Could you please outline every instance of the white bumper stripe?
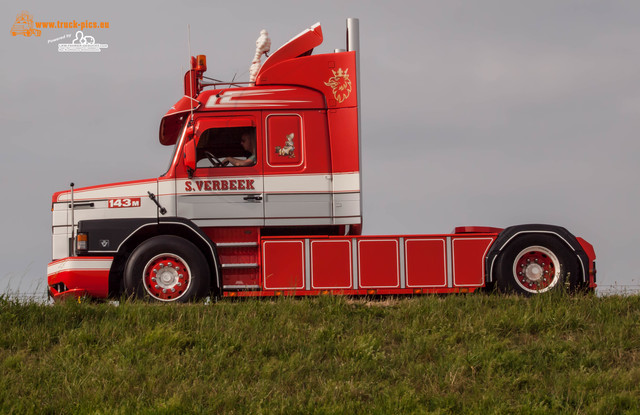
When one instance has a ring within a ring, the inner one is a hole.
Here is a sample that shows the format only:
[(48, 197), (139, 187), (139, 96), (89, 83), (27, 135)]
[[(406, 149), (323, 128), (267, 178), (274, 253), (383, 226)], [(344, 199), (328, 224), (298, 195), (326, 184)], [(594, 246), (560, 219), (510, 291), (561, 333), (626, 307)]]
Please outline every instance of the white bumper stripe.
[[(229, 176), (207, 177), (195, 177), (191, 180), (177, 179), (178, 194), (190, 194), (207, 193), (224, 194), (269, 193), (303, 193), (360, 192), (360, 182), (359, 173), (342, 173), (333, 175), (333, 191), (332, 189), (331, 174), (315, 174), (295, 175), (291, 174), (256, 176)], [(212, 190), (212, 181), (221, 182), (236, 182), (247, 179), (253, 180), (252, 186), (255, 188), (250, 191), (246, 190)], [(264, 178), (263, 186), (260, 179)], [(187, 187), (186, 182), (190, 182)]]
[(95, 258), (96, 259), (73, 258), (68, 258), (51, 263), (47, 267), (47, 275), (49, 276), (54, 275), (63, 271), (106, 271), (110, 270), (113, 259)]

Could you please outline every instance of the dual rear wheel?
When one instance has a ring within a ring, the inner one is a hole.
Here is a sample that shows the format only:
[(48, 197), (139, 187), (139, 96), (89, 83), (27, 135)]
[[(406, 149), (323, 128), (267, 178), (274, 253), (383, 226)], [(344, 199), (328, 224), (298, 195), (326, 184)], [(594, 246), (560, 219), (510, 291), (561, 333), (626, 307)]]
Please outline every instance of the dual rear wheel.
[(579, 270), (576, 256), (566, 245), (556, 238), (550, 235), (540, 234), (525, 234), (517, 237), (507, 245), (496, 261), (496, 276), (498, 287), (504, 290), (528, 295), (539, 294), (552, 291), (559, 290), (567, 283), (575, 287), (578, 283), (578, 274)]

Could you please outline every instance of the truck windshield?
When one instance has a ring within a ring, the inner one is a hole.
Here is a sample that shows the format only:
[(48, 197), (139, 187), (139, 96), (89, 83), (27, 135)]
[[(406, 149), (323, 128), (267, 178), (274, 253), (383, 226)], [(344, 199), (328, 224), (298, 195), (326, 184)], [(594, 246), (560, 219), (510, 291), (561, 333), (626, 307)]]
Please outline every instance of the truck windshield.
[(159, 176), (162, 177), (166, 176), (169, 172), (176, 156), (179, 146), (181, 142), (183, 133), (184, 133), (184, 129), (186, 125), (186, 119), (185, 122), (180, 129), (180, 133), (178, 135), (179, 139), (177, 139), (172, 152), (171, 156), (169, 160), (169, 165), (166, 170), (166, 172)]

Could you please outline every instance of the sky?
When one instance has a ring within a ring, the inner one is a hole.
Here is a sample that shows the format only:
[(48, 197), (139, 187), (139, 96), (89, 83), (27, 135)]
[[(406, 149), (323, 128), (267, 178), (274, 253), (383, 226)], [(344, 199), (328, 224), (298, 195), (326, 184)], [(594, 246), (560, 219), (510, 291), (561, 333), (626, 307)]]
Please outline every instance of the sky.
[[(182, 95), (182, 77), (188, 65), (190, 36), (191, 55), (207, 54), (208, 77), (246, 81), (260, 29), (268, 29), (273, 50), (316, 22), (321, 22), (325, 41), (315, 52), (324, 53), (345, 47), (345, 21), (348, 16), (360, 18), (362, 157), (365, 235), (448, 233), (460, 225), (507, 226), (526, 223), (559, 224), (592, 243), (597, 253), (598, 281), (601, 292), (628, 292), (640, 289), (640, 269), (635, 262), (640, 239), (639, 133), (640, 119), (640, 1), (403, 1), (373, 3), (368, 1), (242, 1), (127, 2), (7, 1), (0, 5), (4, 34), (0, 34), (0, 120), (3, 147), (0, 156), (2, 207), (0, 292), (41, 296), (46, 287), (46, 265), (51, 259), (51, 194), (75, 182), (77, 187), (160, 176), (168, 166), (171, 149), (157, 142), (160, 118)], [(107, 46), (98, 53), (58, 53), (59, 37), (74, 36), (77, 29), (43, 29), (40, 37), (11, 36), (10, 30), (18, 13), (27, 10), (35, 21), (84, 21), (109, 22), (109, 29), (84, 29), (84, 34)]]

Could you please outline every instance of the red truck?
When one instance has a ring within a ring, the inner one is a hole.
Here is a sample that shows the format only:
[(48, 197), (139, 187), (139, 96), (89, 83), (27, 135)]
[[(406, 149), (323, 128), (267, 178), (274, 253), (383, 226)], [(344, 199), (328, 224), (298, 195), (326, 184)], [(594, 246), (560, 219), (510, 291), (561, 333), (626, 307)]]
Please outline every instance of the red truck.
[(221, 297), (342, 294), (348, 295), (450, 293), (469, 292), (490, 286), (529, 295), (552, 291), (568, 285), (576, 289), (593, 289), (596, 285), (595, 254), (592, 245), (561, 227), (549, 225), (517, 225), (505, 229), (472, 226), (458, 227), (452, 234), (361, 236), (362, 224), (359, 100), (359, 54), (358, 19), (347, 19), (347, 49), (325, 54), (312, 54), (324, 39), (318, 23), (287, 42), (260, 64), (260, 56), (270, 45), (262, 38), (262, 52), (256, 54), (250, 83), (223, 83), (206, 77), (206, 56), (193, 57), (184, 78), (184, 96), (161, 118), (159, 134), (160, 144), (175, 147), (167, 171), (157, 178), (58, 191), (52, 198), (53, 259), (47, 269), (49, 294), (55, 299), (71, 296), (102, 298), (129, 296), (165, 302), (184, 302), (213, 295)]

